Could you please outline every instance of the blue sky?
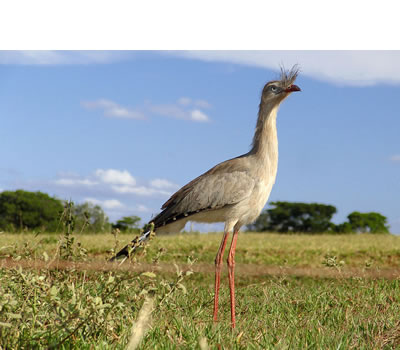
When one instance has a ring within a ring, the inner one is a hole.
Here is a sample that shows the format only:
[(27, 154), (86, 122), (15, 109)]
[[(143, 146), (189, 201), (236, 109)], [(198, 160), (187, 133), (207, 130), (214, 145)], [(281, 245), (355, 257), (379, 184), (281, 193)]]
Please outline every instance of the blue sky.
[[(0, 160), (0, 190), (39, 190), (64, 199), (72, 199), (77, 202), (89, 201), (102, 205), (112, 221), (133, 213), (148, 221), (175, 190), (219, 162), (247, 152), (253, 135), (261, 89), (266, 82), (277, 77), (280, 63), (288, 67), (297, 62), (303, 70), (297, 81), (303, 92), (294, 94), (283, 103), (278, 114), (279, 160), (278, 177), (269, 200), (317, 202), (335, 205), (339, 209), (333, 220), (341, 223), (351, 211), (378, 211), (388, 217), (392, 232), (400, 233), (399, 195), (400, 191), (400, 111), (400, 51), (186, 51), (172, 52), (114, 51), (110, 52), (46, 51), (0, 51)], [(221, 226), (208, 226), (212, 230)]]

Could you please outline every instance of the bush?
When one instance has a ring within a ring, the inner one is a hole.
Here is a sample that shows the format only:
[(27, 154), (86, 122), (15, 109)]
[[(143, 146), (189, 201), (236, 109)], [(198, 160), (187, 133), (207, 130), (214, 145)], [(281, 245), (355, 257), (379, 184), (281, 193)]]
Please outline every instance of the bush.
[(38, 229), (46, 231), (56, 231), (61, 213), (63, 212), (63, 203), (58, 199), (50, 197), (49, 195), (41, 192), (32, 192), (21, 190), (16, 191), (5, 191), (0, 194), (0, 228), (11, 232), (20, 231), (27, 229), (33, 230)]

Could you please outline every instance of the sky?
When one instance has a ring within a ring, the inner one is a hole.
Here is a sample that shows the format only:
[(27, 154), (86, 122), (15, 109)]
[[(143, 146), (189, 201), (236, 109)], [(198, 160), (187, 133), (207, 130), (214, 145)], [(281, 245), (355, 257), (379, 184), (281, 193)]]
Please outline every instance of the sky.
[[(21, 189), (42, 192), (78, 203), (86, 201), (101, 205), (112, 222), (128, 215), (139, 215), (143, 223), (159, 212), (161, 206), (177, 189), (218, 163), (248, 152), (256, 121), (261, 91), (265, 83), (278, 77), (280, 64), (288, 68), (297, 63), (302, 71), (295, 83), (303, 89), (283, 102), (278, 113), (279, 162), (277, 179), (269, 200), (315, 202), (334, 205), (338, 211), (332, 221), (342, 223), (352, 211), (368, 212), (375, 211), (387, 216), (392, 233), (400, 234), (399, 194), (400, 190), (400, 51), (0, 51), (0, 191)], [(221, 225), (194, 225), (194, 229), (221, 230)]]

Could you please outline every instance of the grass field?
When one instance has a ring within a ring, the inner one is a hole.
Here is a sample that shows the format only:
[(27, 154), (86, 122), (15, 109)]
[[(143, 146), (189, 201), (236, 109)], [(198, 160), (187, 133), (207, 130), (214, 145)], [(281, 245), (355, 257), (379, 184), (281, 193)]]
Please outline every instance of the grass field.
[[(400, 237), (388, 235), (315, 235), (240, 234), (236, 256), (237, 268), (236, 278), (237, 326), (233, 332), (230, 327), (229, 300), (226, 268), (222, 280), (219, 322), (213, 325), (212, 316), (214, 267), (213, 262), (222, 234), (186, 234), (156, 237), (130, 261), (120, 265), (104, 263), (112, 250), (122, 246), (132, 238), (122, 234), (116, 239), (111, 234), (77, 235), (66, 249), (65, 236), (44, 234), (12, 234), (0, 233), (0, 348), (109, 349), (135, 348), (136, 337), (142, 331), (146, 333), (138, 348), (143, 349), (385, 349), (400, 348)], [(147, 299), (148, 312), (139, 312)]]

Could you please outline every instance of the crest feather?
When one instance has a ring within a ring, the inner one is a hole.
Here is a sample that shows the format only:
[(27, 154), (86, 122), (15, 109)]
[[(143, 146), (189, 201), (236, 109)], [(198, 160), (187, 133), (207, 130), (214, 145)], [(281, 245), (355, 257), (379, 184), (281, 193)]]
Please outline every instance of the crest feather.
[(283, 65), (280, 67), (281, 73), (280, 81), (283, 83), (283, 86), (289, 86), (293, 84), (297, 77), (300, 71), (298, 64), (295, 64), (290, 70), (286, 70)]

